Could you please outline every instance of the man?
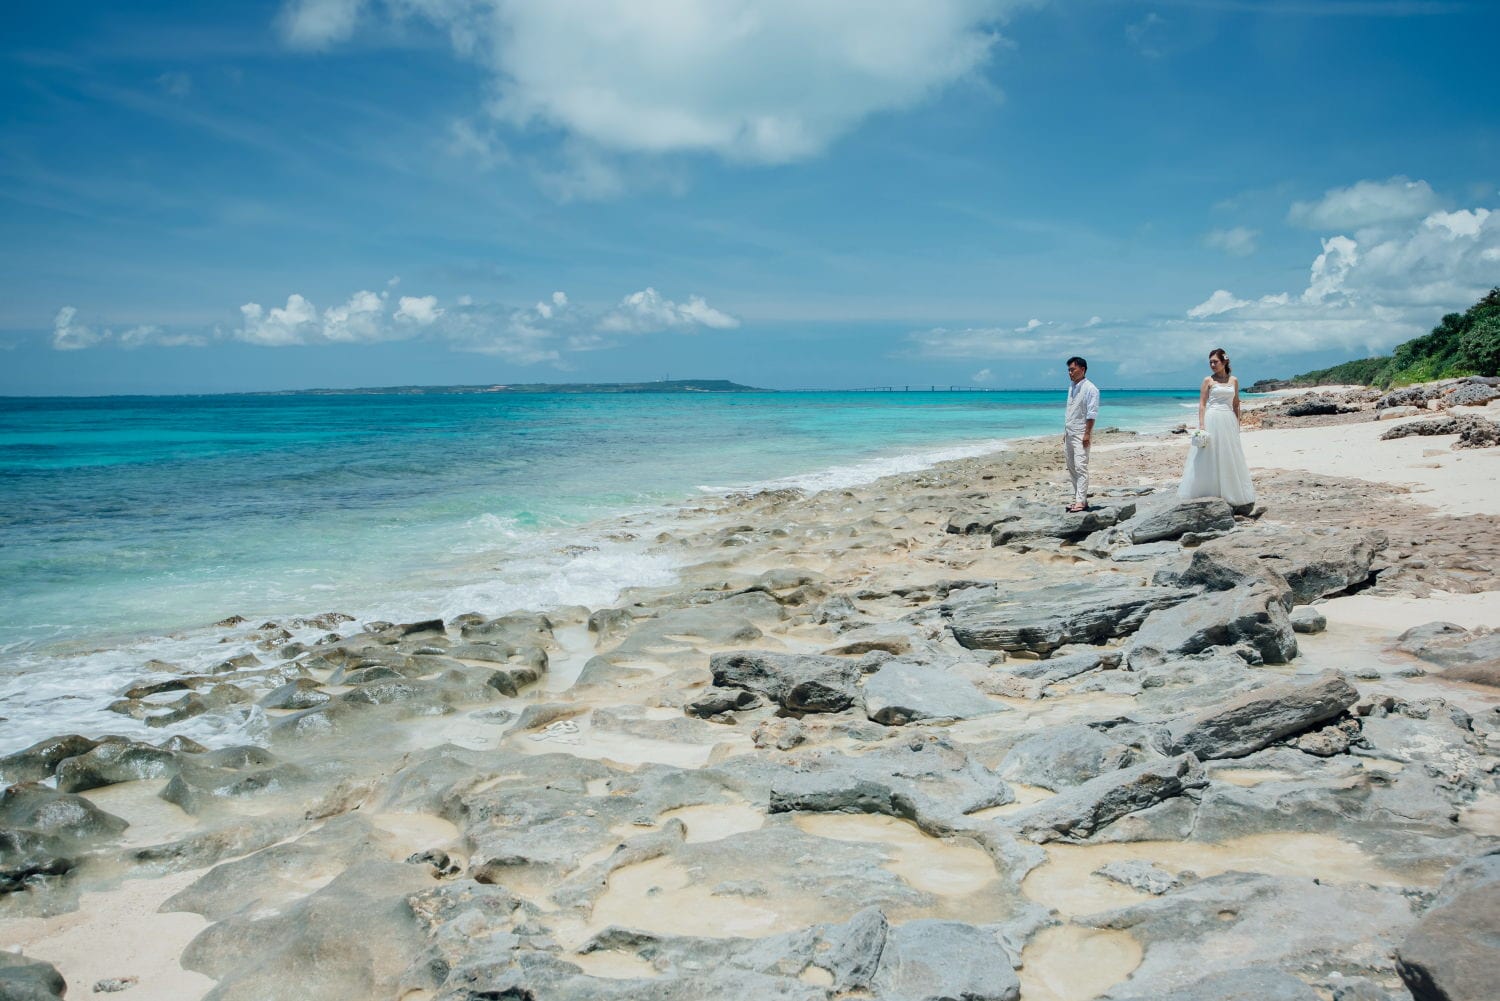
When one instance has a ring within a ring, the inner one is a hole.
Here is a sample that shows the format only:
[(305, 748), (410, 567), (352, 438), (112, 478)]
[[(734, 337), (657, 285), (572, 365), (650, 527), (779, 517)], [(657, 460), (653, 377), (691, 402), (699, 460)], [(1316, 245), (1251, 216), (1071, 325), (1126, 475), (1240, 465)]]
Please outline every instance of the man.
[(1092, 431), (1097, 417), (1100, 398), (1099, 389), (1086, 377), (1087, 363), (1085, 359), (1075, 356), (1067, 360), (1067, 369), (1070, 380), (1064, 425), (1064, 445), (1067, 470), (1074, 490), (1074, 499), (1067, 512), (1081, 512), (1087, 509), (1088, 465)]

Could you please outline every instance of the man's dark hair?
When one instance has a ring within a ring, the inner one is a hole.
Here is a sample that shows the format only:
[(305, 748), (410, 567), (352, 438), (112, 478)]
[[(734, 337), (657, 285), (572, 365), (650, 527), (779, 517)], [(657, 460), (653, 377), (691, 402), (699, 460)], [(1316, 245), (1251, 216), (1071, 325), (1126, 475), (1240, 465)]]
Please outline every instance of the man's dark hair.
[(1085, 359), (1081, 357), (1075, 356), (1068, 359), (1066, 364), (1070, 367), (1076, 365), (1082, 370), (1087, 371), (1088, 365)]

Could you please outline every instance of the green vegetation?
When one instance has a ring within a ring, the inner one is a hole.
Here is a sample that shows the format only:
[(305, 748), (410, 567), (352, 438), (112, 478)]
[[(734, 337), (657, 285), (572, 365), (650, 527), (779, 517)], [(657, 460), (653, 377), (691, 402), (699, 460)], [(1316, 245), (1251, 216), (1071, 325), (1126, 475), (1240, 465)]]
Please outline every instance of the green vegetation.
[(1305, 373), (1286, 380), (1286, 385), (1294, 387), (1336, 384), (1362, 384), (1385, 388), (1467, 375), (1500, 376), (1500, 288), (1494, 288), (1465, 312), (1446, 315), (1430, 333), (1398, 345), (1390, 356), (1349, 361), (1326, 369)]

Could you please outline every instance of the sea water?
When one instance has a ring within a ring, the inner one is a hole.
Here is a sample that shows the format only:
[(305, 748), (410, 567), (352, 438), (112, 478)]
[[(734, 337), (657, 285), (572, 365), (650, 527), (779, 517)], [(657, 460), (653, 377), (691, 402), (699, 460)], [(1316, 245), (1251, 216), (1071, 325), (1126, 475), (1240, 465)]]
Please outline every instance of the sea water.
[[(1003, 448), (1006, 440), (1058, 431), (1064, 395), (1060, 392), (557, 394), (287, 394), (166, 397), (0, 398), (0, 753), (62, 731), (129, 732), (134, 722), (101, 708), (155, 656), (195, 670), (242, 652), (209, 625), (232, 614), (258, 622), (338, 610), (366, 622), (611, 602), (623, 587), (671, 583), (672, 559), (650, 548), (651, 525), (703, 495), (767, 486), (834, 488)], [(1100, 425), (1147, 431), (1179, 423), (1193, 393), (1107, 391)], [(207, 730), (227, 725), (217, 716), (182, 728), (204, 740), (244, 736)]]

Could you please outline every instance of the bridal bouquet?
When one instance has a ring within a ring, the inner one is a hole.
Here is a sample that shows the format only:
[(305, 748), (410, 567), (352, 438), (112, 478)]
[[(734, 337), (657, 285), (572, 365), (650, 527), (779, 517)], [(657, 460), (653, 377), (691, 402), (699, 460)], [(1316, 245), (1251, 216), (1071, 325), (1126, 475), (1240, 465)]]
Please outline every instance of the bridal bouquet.
[(1208, 445), (1210, 440), (1210, 435), (1203, 428), (1197, 428), (1189, 432), (1189, 440), (1192, 446), (1198, 448), (1202, 448)]

